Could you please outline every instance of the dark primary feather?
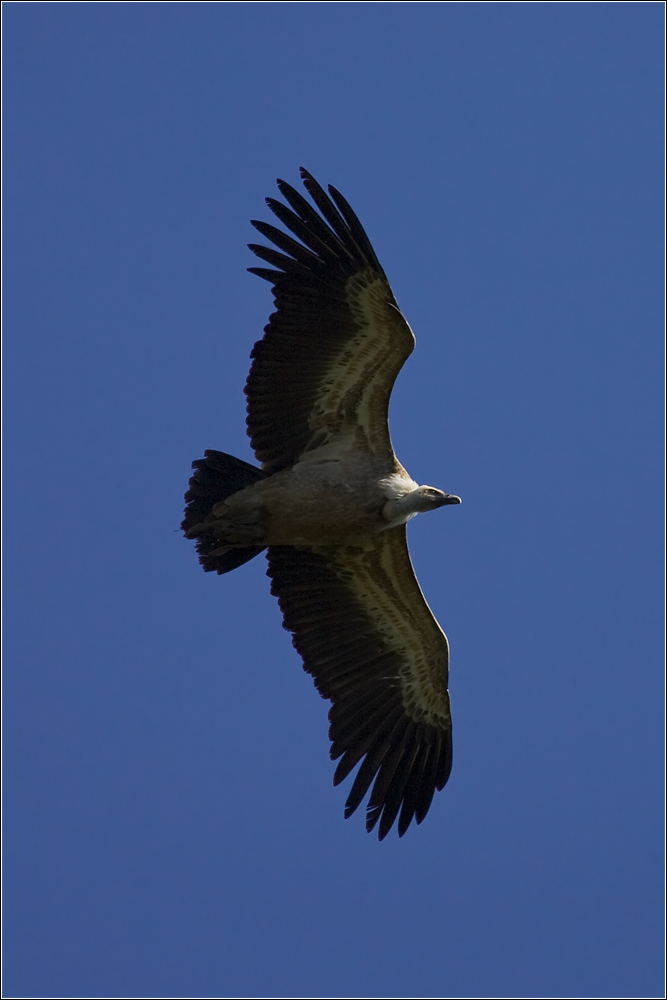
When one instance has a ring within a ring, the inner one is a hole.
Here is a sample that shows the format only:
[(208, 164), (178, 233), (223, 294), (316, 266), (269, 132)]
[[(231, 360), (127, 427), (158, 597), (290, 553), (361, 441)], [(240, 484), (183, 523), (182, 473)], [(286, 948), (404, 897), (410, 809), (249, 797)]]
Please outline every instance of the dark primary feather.
[(338, 191), (330, 185), (329, 190), (331, 196), (345, 206), (346, 217), (341, 220), (341, 215), (319, 184), (309, 173), (302, 168), (301, 175), (305, 187), (322, 213), (345, 246), (352, 246), (354, 255), (354, 251), (362, 253), (366, 262), (384, 276), (384, 273), (368, 237), (355, 214), (349, 205)]
[(268, 559), (273, 594), (278, 597), (286, 628), (293, 633), (293, 642), (321, 694), (333, 702), (329, 715), (332, 759), (340, 758), (333, 784), (338, 784), (362, 761), (346, 802), (345, 817), (353, 814), (372, 785), (367, 812), (367, 827), (370, 831), (380, 820), (379, 837), (383, 840), (399, 814), (399, 836), (404, 834), (413, 818), (420, 824), (427, 812), (436, 789), (443, 788), (451, 762), (450, 731), (411, 718), (403, 705), (400, 672), (406, 666), (401, 652), (391, 647), (327, 556), (308, 549), (269, 546)]

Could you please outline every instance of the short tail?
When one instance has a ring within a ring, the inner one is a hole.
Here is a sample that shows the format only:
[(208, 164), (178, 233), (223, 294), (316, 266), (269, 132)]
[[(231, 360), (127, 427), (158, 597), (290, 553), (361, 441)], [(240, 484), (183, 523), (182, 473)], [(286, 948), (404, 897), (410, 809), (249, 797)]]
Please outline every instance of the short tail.
[[(189, 482), (189, 489), (185, 496), (186, 503), (185, 516), (180, 528), (186, 533), (204, 520), (216, 504), (265, 477), (262, 470), (234, 457), (215, 450), (206, 450), (204, 459), (193, 461), (192, 466), (195, 471)], [(221, 574), (231, 571), (263, 551), (263, 546), (222, 547), (219, 539), (208, 537), (199, 537), (196, 543), (199, 560), (205, 571), (215, 571)]]

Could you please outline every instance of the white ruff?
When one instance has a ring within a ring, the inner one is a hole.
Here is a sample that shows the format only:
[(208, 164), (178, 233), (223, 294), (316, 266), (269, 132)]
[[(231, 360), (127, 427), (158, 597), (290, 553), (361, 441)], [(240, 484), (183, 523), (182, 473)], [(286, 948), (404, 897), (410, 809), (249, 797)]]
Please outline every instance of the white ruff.
[(418, 484), (414, 481), (406, 474), (395, 473), (379, 481), (379, 485), (387, 499), (394, 500), (401, 498), (413, 490), (418, 489)]

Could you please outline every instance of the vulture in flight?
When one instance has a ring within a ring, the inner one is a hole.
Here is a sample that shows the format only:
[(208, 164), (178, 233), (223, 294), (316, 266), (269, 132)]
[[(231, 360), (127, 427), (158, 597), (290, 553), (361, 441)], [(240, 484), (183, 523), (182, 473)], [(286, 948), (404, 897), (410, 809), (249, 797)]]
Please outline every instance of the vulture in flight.
[(333, 781), (337, 785), (360, 763), (345, 806), (346, 818), (356, 810), (371, 786), (365, 825), (384, 839), (398, 816), (398, 835), (403, 836), (412, 820), (423, 822), (436, 789), (442, 790), (450, 774), (452, 758), (447, 639), (424, 599), (410, 562), (405, 524), (418, 513), (461, 502), (458, 497), (414, 482), (393, 453), (388, 427), (388, 404), (394, 381), (414, 346), (414, 339), (364, 229), (344, 197), (330, 185), (327, 193), (306, 170), (300, 175), (313, 204), (283, 180), (276, 183), (286, 203), (267, 197), (267, 205), (289, 233), (259, 220), (251, 223), (273, 247), (251, 244), (250, 249), (269, 266), (248, 269), (271, 283), (276, 308), (255, 348), (247, 384), (247, 431), (260, 468), (213, 449), (193, 463), (182, 529), (195, 542), (203, 570), (226, 574), (266, 549), (272, 586), (294, 644), (321, 695), (333, 703), (329, 713), (332, 760), (340, 758)]

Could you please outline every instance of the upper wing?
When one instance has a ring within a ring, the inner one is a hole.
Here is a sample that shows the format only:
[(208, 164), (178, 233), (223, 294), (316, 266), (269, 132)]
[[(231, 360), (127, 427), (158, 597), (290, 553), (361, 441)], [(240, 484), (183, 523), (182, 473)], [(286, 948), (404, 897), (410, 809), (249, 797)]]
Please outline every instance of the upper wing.
[(294, 633), (293, 642), (321, 694), (333, 702), (329, 715), (332, 759), (342, 756), (333, 781), (340, 783), (365, 755), (346, 803), (346, 818), (355, 811), (375, 778), (367, 809), (367, 828), (370, 832), (380, 817), (379, 836), (383, 840), (400, 812), (398, 835), (403, 836), (414, 816), (419, 824), (428, 812), (435, 789), (443, 789), (451, 769), (452, 751), (448, 680), (448, 641), (424, 600), (410, 562), (404, 525), (376, 535), (365, 548), (317, 548), (269, 547), (268, 554), (272, 591), (279, 599), (285, 627)]
[(414, 336), (399, 310), (386, 278), (366, 234), (346, 200), (329, 185), (330, 198), (303, 168), (302, 179), (321, 215), (292, 187), (279, 179), (279, 189), (292, 209), (269, 197), (266, 204), (301, 243), (272, 226), (255, 220), (252, 224), (284, 253), (251, 243), (254, 254), (281, 269), (249, 268), (252, 272), (272, 282), (276, 309), (251, 355), (253, 360), (245, 391), (248, 398), (248, 433), (257, 458), (270, 474), (294, 463), (304, 451), (349, 440), (384, 457), (393, 457), (387, 422), (388, 401), (395, 378), (414, 346)]

